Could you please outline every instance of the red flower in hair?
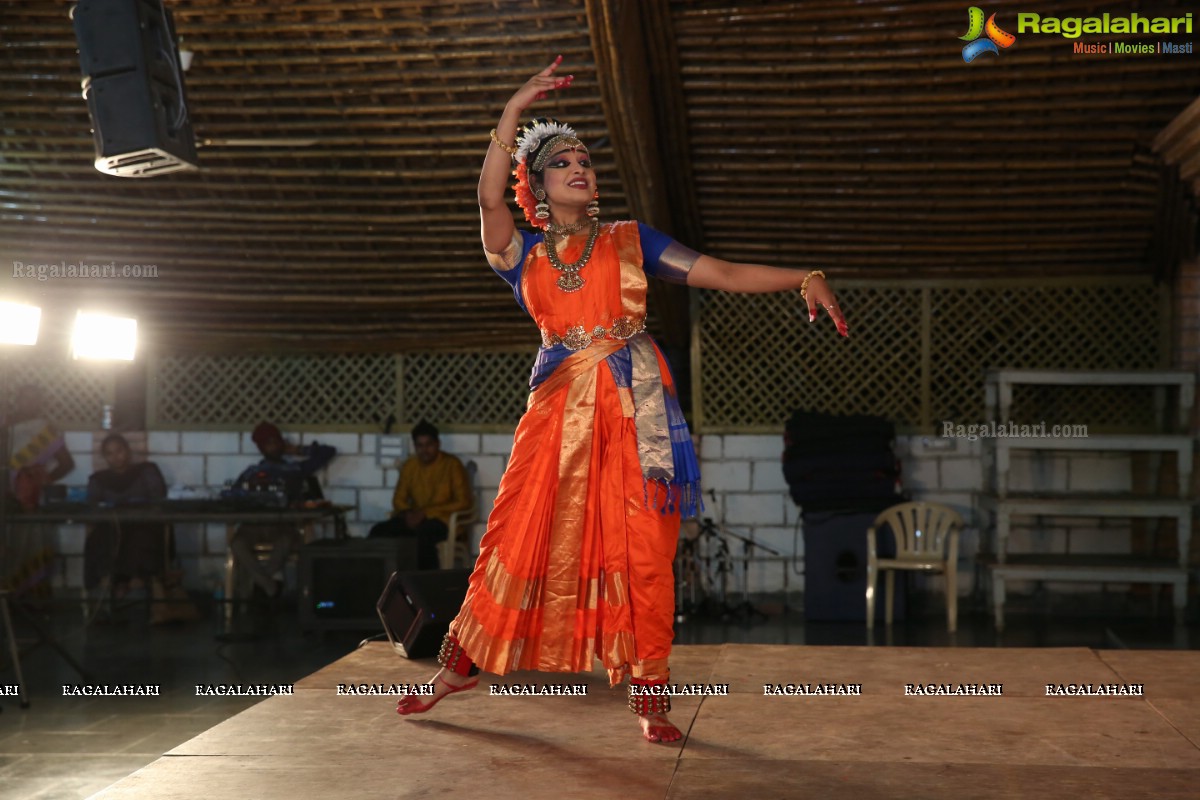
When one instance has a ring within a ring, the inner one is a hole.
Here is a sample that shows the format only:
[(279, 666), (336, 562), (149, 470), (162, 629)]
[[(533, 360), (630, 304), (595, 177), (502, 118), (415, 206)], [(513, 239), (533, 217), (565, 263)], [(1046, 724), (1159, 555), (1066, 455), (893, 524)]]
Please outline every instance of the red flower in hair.
[(529, 185), (527, 168), (525, 163), (519, 163), (514, 173), (518, 181), (513, 187), (517, 204), (523, 211), (528, 222), (536, 228), (544, 228), (549, 220), (539, 219), (535, 216), (535, 208), (537, 201)]

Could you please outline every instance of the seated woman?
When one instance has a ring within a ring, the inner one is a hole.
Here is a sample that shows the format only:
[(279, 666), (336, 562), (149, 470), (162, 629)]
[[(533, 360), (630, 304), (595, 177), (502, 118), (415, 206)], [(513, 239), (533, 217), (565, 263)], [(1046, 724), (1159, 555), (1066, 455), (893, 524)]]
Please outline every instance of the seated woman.
[[(146, 582), (152, 577), (161, 575), (165, 566), (163, 525), (159, 523), (114, 523), (93, 524), (85, 543), (84, 574), (85, 587), (90, 591), (108, 577), (115, 597), (124, 597), (134, 580)], [(90, 475), (88, 486), (88, 503), (94, 506), (107, 507), (156, 502), (166, 497), (165, 481), (158, 467), (150, 462), (132, 463), (129, 444), (120, 434), (111, 434), (102, 441), (101, 452), (110, 467)]]

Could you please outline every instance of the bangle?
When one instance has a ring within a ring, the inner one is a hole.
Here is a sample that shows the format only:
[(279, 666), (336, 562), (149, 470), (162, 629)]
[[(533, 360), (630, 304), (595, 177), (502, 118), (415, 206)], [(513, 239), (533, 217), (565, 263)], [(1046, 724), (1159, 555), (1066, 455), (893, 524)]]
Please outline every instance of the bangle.
[(516, 156), (518, 151), (516, 147), (505, 143), (498, 137), (497, 129), (493, 128), (490, 132), (490, 136), (492, 141), (512, 157)]
[(815, 276), (825, 278), (825, 273), (820, 270), (813, 270), (808, 273), (801, 284), (800, 290), (801, 298), (805, 300), (807, 299), (807, 291), (810, 280)]

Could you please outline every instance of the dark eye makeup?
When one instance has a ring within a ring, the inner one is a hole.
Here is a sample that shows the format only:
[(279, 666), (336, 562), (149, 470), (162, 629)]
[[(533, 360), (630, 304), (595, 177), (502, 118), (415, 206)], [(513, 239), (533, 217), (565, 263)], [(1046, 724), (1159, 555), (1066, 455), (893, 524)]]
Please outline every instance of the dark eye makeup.
[[(556, 157), (546, 164), (546, 168), (552, 168), (556, 169), (568, 167), (571, 163), (570, 160), (564, 157)], [(591, 159), (586, 157), (580, 160), (580, 166), (591, 169), (592, 165)]]

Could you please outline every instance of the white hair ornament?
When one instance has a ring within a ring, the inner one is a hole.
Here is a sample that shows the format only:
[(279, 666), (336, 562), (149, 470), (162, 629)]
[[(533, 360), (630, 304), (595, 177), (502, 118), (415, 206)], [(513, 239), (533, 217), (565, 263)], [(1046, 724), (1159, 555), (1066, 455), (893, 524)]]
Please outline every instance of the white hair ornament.
[(572, 127), (555, 119), (549, 118), (537, 118), (524, 126), (518, 134), (516, 144), (517, 152), (515, 157), (518, 163), (526, 163), (530, 154), (548, 137), (559, 135), (573, 138), (577, 138), (575, 131)]

